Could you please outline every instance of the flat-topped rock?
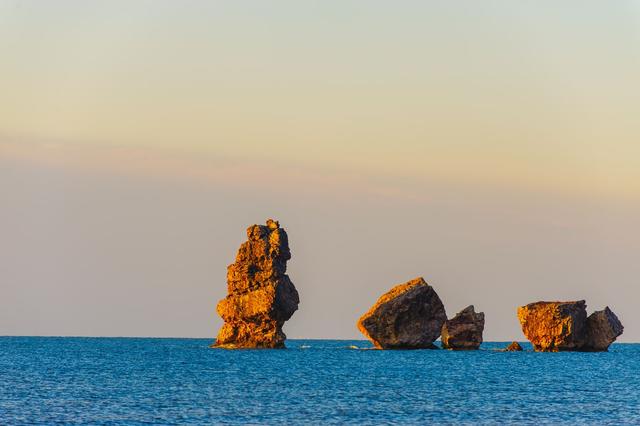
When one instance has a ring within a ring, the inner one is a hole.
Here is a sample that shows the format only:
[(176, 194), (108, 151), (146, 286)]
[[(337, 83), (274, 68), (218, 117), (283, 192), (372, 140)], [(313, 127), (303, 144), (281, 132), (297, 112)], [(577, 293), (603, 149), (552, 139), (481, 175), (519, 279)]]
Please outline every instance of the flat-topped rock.
[(442, 327), (447, 318), (444, 306), (434, 289), (421, 277), (394, 287), (389, 291), (381, 296), (372, 308), (361, 317), (357, 324), (360, 331), (379, 349), (433, 349), (438, 348), (433, 343), (441, 334)]
[(281, 327), (298, 308), (299, 300), (298, 292), (286, 273), (286, 263), (291, 258), (287, 234), (277, 221), (270, 219), (263, 225), (252, 225), (247, 230), (247, 241), (242, 244), (238, 251), (235, 262), (228, 267), (227, 274), (228, 295), (217, 304), (217, 312), (225, 322), (219, 332), (213, 347), (232, 348), (283, 348), (286, 337)]
[(579, 350), (584, 344), (586, 340), (586, 307), (585, 300), (580, 301), (560, 302), (536, 302), (518, 308), (518, 318), (521, 324), (523, 333), (533, 345), (536, 351), (554, 352), (558, 351)]
[(483, 341), (483, 331), (485, 322), (484, 313), (476, 313), (472, 304), (445, 322), (442, 328), (442, 337), (441, 339), (443, 348), (455, 350), (477, 350)]

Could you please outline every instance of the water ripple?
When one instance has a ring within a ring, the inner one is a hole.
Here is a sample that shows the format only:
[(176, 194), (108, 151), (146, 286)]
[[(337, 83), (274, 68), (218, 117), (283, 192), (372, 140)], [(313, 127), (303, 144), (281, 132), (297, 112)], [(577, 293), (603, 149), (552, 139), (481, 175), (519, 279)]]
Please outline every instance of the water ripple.
[(484, 424), (507, 423), (532, 424), (640, 424), (640, 344), (614, 344), (609, 353), (505, 353), (494, 351), (507, 343), (485, 343), (481, 351), (453, 352), (438, 350), (408, 351), (375, 351), (364, 341), (298, 340), (288, 341), (288, 350), (255, 350), (233, 351), (208, 349), (209, 339), (70, 338), (1, 337), (0, 342), (0, 424), (93, 424), (116, 425), (180, 424)]

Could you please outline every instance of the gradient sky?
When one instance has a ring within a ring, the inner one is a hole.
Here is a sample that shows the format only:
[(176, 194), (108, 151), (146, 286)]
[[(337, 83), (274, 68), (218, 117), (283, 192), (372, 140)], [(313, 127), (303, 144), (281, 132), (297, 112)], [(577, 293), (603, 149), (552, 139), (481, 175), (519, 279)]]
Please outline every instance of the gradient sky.
[(301, 295), (300, 308), (284, 328), (291, 338), (360, 338), (354, 322), (385, 290), (420, 275), (435, 287), (451, 316), (469, 304), (486, 313), (485, 340), (523, 340), (515, 312), (516, 306), (541, 299), (586, 299), (589, 311), (609, 305), (627, 326), (621, 341), (640, 341), (640, 261), (640, 1), (506, 1), (289, 1), (152, 2), (10, 1), (0, 2), (0, 236), (0, 335), (105, 335), (214, 337), (221, 323), (214, 306), (226, 292), (225, 275), (248, 226), (274, 216), (289, 232), (293, 256), (288, 270)]

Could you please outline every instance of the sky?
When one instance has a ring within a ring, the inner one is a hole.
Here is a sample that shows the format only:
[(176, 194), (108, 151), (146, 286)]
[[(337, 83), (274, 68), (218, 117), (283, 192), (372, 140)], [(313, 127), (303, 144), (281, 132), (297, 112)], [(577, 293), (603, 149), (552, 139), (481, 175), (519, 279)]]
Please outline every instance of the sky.
[(300, 292), (301, 306), (284, 328), (290, 338), (362, 338), (354, 323), (391, 286), (422, 275), (439, 293), (450, 317), (471, 303), (486, 315), (485, 340), (524, 340), (516, 315), (517, 307), (532, 301), (586, 299), (589, 312), (609, 305), (626, 327), (619, 341), (640, 342), (640, 261), (640, 79), (640, 1), (437, 1), (183, 1), (42, 2), (9, 0), (0, 3), (0, 245), (0, 335), (174, 336), (214, 338), (221, 323), (214, 306), (226, 293), (225, 275), (248, 226), (275, 217), (288, 232), (292, 253), (288, 274)]

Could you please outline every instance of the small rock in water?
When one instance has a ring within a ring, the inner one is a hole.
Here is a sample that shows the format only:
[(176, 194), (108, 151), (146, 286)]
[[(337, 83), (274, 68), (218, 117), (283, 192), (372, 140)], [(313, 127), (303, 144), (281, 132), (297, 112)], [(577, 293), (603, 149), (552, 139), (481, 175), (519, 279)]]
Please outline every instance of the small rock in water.
[(446, 319), (446, 314), (444, 306), (434, 289), (430, 286), (420, 277), (403, 284), (398, 285), (380, 297), (374, 306), (360, 318), (357, 325), (360, 331), (373, 342), (374, 346), (379, 349), (434, 349), (438, 348), (432, 343), (440, 336), (443, 323)]
[(477, 350), (483, 341), (483, 332), (485, 321), (483, 312), (476, 313), (472, 304), (454, 316), (455, 317), (445, 322), (442, 328), (442, 345), (444, 349), (461, 350)]
[(523, 351), (523, 349), (521, 345), (518, 342), (514, 341), (506, 347), (503, 351), (509, 352), (516, 351)]

